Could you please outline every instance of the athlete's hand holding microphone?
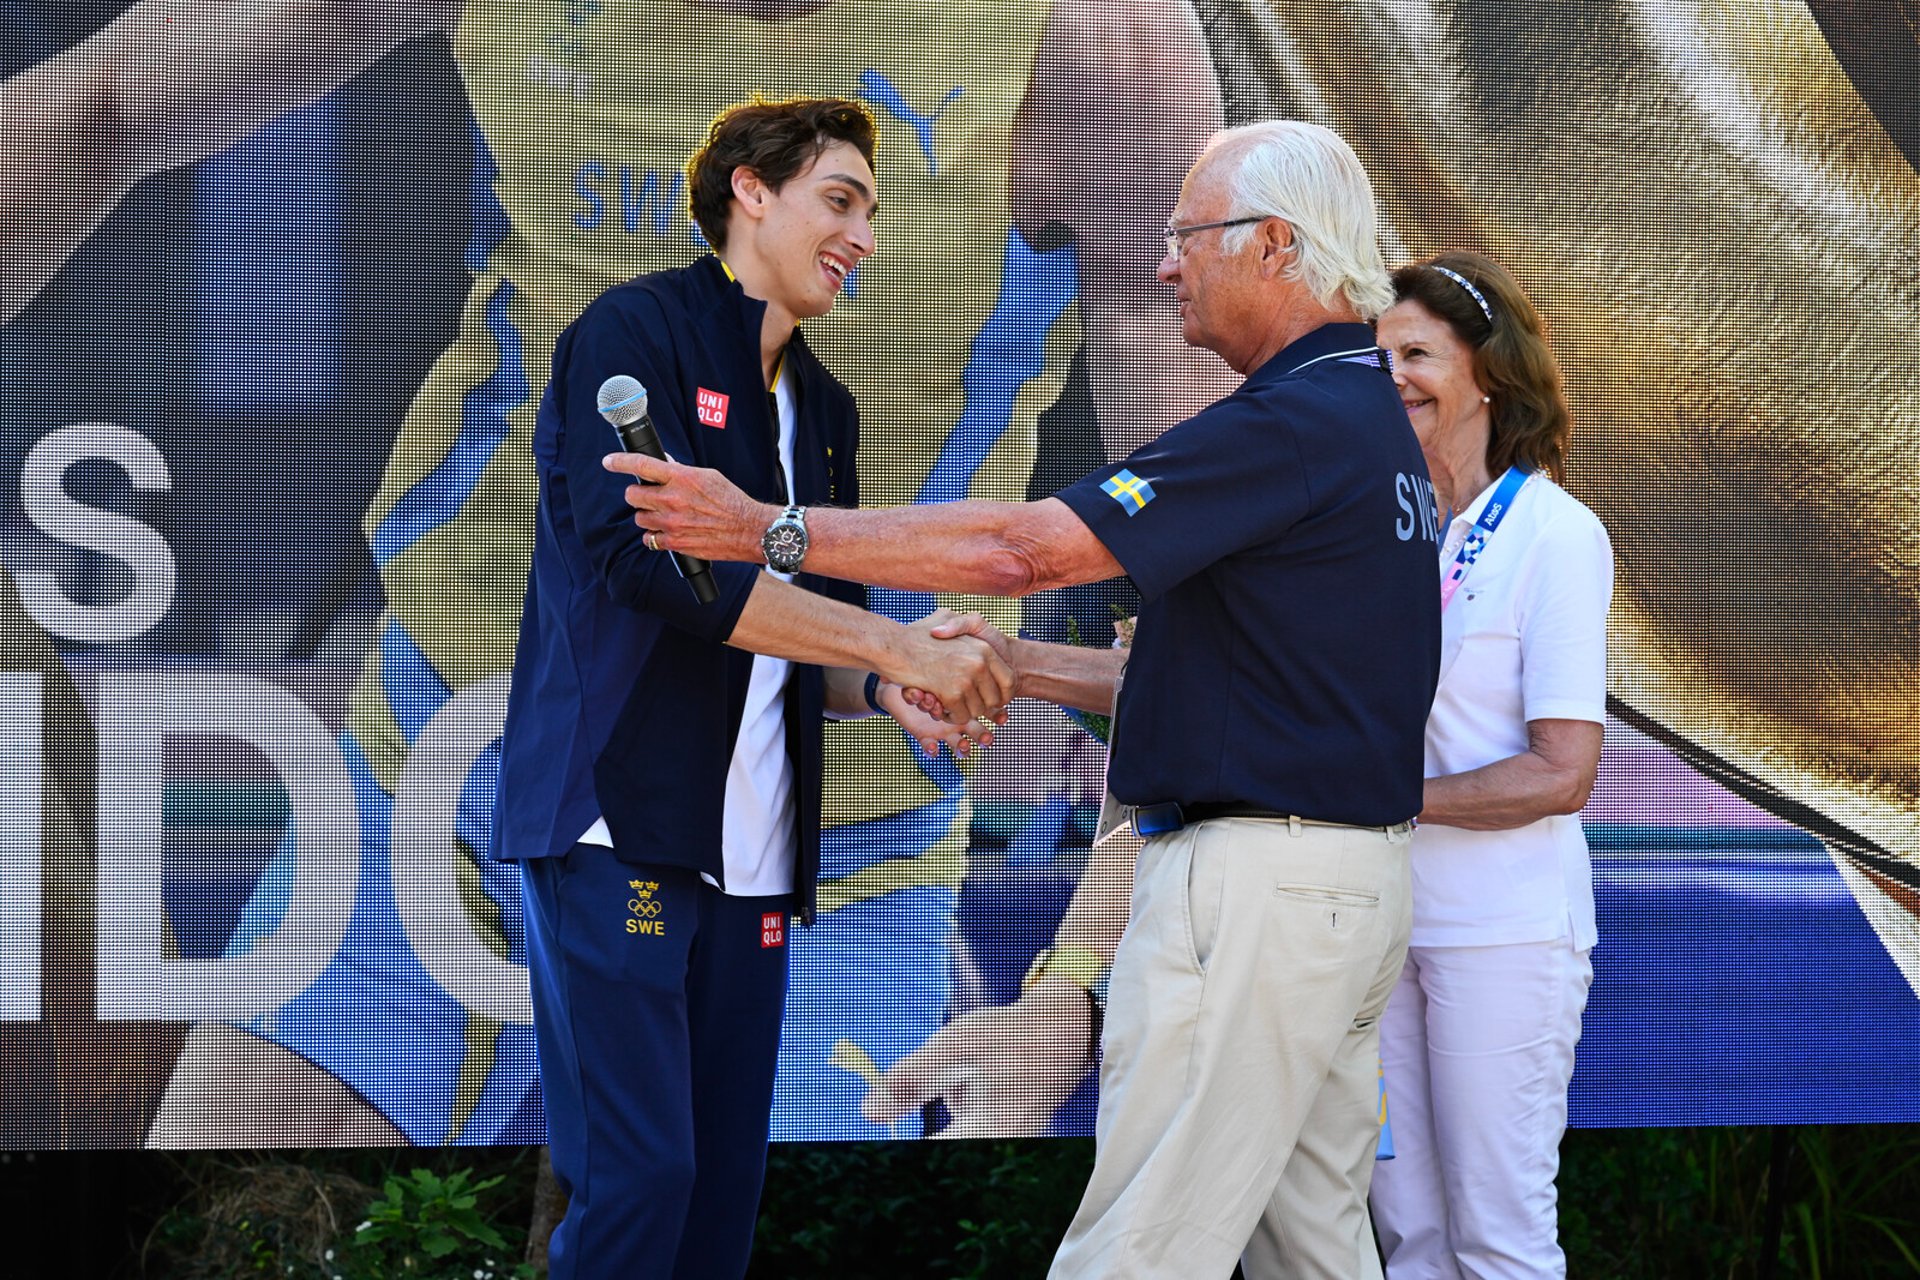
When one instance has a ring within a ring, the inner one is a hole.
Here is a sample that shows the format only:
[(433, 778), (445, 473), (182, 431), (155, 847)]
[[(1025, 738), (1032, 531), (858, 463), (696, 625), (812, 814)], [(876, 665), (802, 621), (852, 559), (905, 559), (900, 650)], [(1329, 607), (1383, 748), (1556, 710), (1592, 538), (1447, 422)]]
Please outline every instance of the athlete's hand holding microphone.
[[(633, 422), (645, 418), (645, 391), (636, 380), (623, 375), (607, 379), (598, 395), (602, 413), (617, 425), (626, 453), (609, 455), (602, 462), (608, 470), (631, 477), (635, 483), (627, 492), (627, 501), (636, 511), (635, 523), (646, 531), (647, 546), (657, 549), (696, 547), (715, 559), (746, 562), (759, 558), (763, 533), (780, 508), (756, 502), (718, 470), (678, 464), (665, 456), (648, 420), (643, 440), (636, 430), (633, 443), (608, 408), (638, 394), (638, 413), (630, 407), (619, 410)], [(685, 553), (695, 563), (705, 566), (707, 562)], [(674, 549), (676, 564), (684, 552)], [(671, 523), (671, 537), (662, 531)]]
[[(637, 379), (626, 375), (614, 375), (602, 383), (597, 396), (597, 409), (614, 428), (623, 449), (665, 462), (667, 458), (649, 413), (647, 391)], [(712, 604), (718, 596), (707, 560), (672, 551), (671, 556), (676, 569), (688, 583), (700, 603)], [(654, 546), (652, 533), (643, 535), (649, 546)]]

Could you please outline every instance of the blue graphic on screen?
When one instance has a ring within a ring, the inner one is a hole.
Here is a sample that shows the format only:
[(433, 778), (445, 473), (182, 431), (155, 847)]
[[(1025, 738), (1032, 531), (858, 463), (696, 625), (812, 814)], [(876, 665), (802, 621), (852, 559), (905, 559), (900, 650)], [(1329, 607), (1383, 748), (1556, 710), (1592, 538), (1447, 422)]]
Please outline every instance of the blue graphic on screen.
[(1571, 1123), (1582, 1126), (1880, 1122), (1915, 1118), (1913, 1081), (1920, 1078), (1920, 1003), (1879, 940), (1819, 840), (1799, 830), (1702, 825), (1590, 824), (1600, 941), (1593, 954), (1595, 980), (1586, 1009), (1570, 1098)]
[(200, 400), (211, 411), (325, 409), (340, 395), (342, 380), (342, 249), (340, 107), (335, 94), (280, 118), (201, 166), (197, 177)]

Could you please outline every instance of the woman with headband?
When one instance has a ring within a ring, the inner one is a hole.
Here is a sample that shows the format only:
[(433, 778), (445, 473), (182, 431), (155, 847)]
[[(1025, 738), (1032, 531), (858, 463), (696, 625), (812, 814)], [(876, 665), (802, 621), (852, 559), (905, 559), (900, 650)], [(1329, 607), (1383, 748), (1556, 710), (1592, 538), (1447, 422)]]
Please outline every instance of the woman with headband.
[(1597, 775), (1604, 717), (1606, 616), (1612, 592), (1612, 547), (1597, 517), (1560, 487), (1571, 423), (1560, 374), (1538, 314), (1507, 270), (1480, 254), (1453, 251), (1393, 272), (1397, 301), (1378, 321), (1379, 342), (1394, 356), (1396, 381), (1426, 456), (1440, 530), (1443, 645), (1439, 687), (1427, 727), (1424, 805), (1413, 842), (1414, 922), (1406, 967), (1383, 1019), (1381, 1042), (1396, 1158), (1376, 1167), (1371, 1202), (1389, 1277), (1563, 1277), (1554, 1182), (1596, 931), (1589, 855), (1578, 817)]

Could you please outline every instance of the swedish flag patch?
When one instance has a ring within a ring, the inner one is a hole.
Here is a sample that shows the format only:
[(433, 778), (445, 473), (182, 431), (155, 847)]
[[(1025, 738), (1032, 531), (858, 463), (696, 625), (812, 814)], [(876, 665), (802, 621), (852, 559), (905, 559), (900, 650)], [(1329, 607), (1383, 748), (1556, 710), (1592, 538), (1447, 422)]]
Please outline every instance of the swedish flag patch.
[(1101, 488), (1118, 502), (1130, 517), (1142, 510), (1156, 495), (1147, 481), (1136, 476), (1128, 469), (1123, 469), (1103, 483)]

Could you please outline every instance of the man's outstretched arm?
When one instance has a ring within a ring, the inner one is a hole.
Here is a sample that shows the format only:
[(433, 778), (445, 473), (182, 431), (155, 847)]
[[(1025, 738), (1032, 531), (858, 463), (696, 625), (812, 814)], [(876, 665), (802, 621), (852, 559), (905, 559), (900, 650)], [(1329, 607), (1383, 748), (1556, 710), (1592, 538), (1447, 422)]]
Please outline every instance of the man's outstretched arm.
[(747, 651), (812, 664), (877, 671), (886, 681), (931, 692), (946, 709), (948, 722), (997, 717), (1016, 692), (1014, 674), (984, 639), (956, 629), (948, 639), (933, 635), (940, 614), (910, 626), (793, 586), (769, 575), (759, 575), (725, 643)]
[[(1125, 570), (1066, 503), (1050, 498), (1026, 503), (970, 501), (864, 510), (809, 508), (806, 570), (830, 577), (901, 589), (1017, 597), (1059, 587), (1114, 578)], [(636, 510), (635, 524), (655, 533), (655, 546), (712, 560), (763, 563), (760, 538), (781, 508), (752, 500), (718, 472), (624, 453), (607, 456), (605, 467), (650, 482), (627, 488), (626, 499)]]
[(5, 136), (7, 158), (0, 175), (0, 323), (16, 316), (142, 177), (222, 151), (283, 112), (324, 95), (407, 39), (452, 26), (464, 0), (140, 0), (113, 22), (80, 44), (0, 84), (0, 136)]
[[(1098, 648), (1006, 637), (977, 613), (931, 617), (923, 621), (934, 623), (930, 634), (939, 639), (971, 634), (987, 642), (1012, 670), (1020, 696), (1103, 715), (1113, 710), (1116, 689), (1127, 662), (1130, 650), (1117, 647)], [(918, 703), (921, 690), (908, 690), (909, 699)]]

